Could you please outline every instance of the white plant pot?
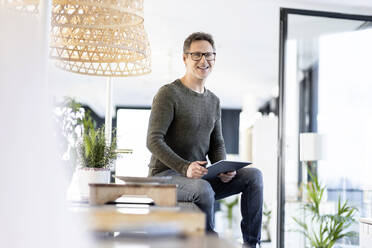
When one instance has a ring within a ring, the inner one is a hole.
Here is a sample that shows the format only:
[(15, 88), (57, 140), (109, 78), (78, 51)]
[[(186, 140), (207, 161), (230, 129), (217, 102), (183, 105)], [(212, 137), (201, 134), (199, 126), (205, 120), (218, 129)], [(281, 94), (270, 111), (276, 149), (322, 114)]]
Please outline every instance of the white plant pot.
[(89, 199), (89, 184), (94, 183), (109, 183), (110, 181), (110, 169), (94, 168), (77, 168), (75, 172), (77, 175), (77, 179), (79, 187), (79, 193), (81, 198), (84, 199)]

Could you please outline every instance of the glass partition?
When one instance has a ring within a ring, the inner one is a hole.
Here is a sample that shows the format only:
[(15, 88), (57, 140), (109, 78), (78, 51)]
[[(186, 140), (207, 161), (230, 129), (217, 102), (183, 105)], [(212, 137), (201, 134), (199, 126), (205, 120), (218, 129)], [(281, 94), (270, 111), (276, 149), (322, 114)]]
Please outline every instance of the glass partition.
[[(283, 9), (281, 13), (282, 32), (281, 37), (281, 76), (280, 88), (281, 96), (280, 127), (281, 153), (279, 161), (279, 182), (281, 193), (278, 200), (282, 203), (281, 214), (278, 219), (280, 228), (280, 247), (304, 247), (310, 244), (303, 234), (295, 231), (301, 228), (294, 219), (301, 220), (316, 230), (322, 227), (311, 223), (310, 213), (303, 210), (301, 206), (309, 202), (309, 193), (304, 188), (304, 177), (307, 184), (312, 181), (310, 176), (302, 177), (307, 171), (302, 168), (299, 157), (300, 147), (300, 133), (318, 133), (324, 135), (323, 151), (325, 155), (322, 160), (305, 161), (312, 174), (318, 178), (320, 184), (326, 187), (320, 205), (322, 214), (336, 214), (339, 196), (342, 202), (347, 200), (349, 205), (355, 207), (358, 211), (355, 215), (356, 221), (361, 217), (372, 217), (372, 181), (370, 177), (372, 173), (372, 153), (368, 151), (372, 146), (372, 99), (370, 95), (372, 91), (372, 23), (372, 17)], [(357, 237), (343, 238), (335, 242), (340, 247), (358, 247), (360, 241)], [(346, 230), (359, 232), (358, 221)]]

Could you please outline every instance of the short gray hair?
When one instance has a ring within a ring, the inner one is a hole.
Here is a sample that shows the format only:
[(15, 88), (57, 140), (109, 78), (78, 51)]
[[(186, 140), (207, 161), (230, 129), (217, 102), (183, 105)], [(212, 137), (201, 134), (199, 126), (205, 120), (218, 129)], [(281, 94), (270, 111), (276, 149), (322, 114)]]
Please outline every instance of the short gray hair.
[(214, 51), (215, 51), (215, 47), (213, 38), (210, 34), (202, 32), (196, 32), (191, 34), (185, 39), (183, 47), (183, 52), (186, 53), (189, 51), (191, 44), (194, 41), (204, 40), (209, 42), (211, 45)]

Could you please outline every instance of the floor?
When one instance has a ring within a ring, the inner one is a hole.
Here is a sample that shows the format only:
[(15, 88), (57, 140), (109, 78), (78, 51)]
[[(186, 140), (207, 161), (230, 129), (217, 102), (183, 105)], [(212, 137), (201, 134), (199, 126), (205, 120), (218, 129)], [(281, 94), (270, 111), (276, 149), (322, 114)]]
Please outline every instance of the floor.
[[(241, 240), (238, 240), (233, 238), (228, 239), (223, 237), (211, 236), (207, 235), (198, 237), (186, 237), (180, 236), (176, 237), (172, 236), (156, 237), (127, 237), (117, 236), (115, 237), (108, 235), (104, 236), (95, 236), (93, 244), (96, 244), (96, 248), (191, 248), (230, 248), (242, 248)], [(262, 243), (261, 246), (263, 248), (267, 248), (272, 247), (270, 243)]]
[(210, 248), (239, 248), (243, 247), (241, 244), (235, 243), (227, 240), (214, 237), (206, 236), (201, 237), (194, 237), (186, 238), (182, 237), (176, 238), (151, 238), (153, 239), (147, 238), (140, 239), (136, 238), (121, 238), (113, 240), (105, 239), (107, 240), (99, 240), (95, 243), (97, 248)]

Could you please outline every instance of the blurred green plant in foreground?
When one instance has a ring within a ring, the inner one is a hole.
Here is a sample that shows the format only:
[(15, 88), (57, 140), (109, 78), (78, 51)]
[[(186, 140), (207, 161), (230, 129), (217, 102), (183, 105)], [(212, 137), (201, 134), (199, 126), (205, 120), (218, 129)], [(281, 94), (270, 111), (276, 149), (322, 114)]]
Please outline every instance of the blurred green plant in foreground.
[(330, 248), (334, 246), (337, 241), (343, 238), (357, 236), (357, 232), (347, 230), (355, 221), (354, 217), (357, 209), (349, 205), (347, 201), (341, 203), (340, 195), (338, 198), (337, 211), (333, 214), (322, 214), (320, 210), (320, 206), (326, 188), (320, 185), (316, 176), (314, 176), (308, 169), (308, 172), (312, 180), (306, 185), (308, 202), (304, 203), (302, 207), (305, 212), (305, 220), (301, 220), (298, 218), (293, 217), (294, 221), (298, 224), (300, 228), (298, 231), (305, 235), (306, 238), (309, 242), (311, 247), (320, 248)]

